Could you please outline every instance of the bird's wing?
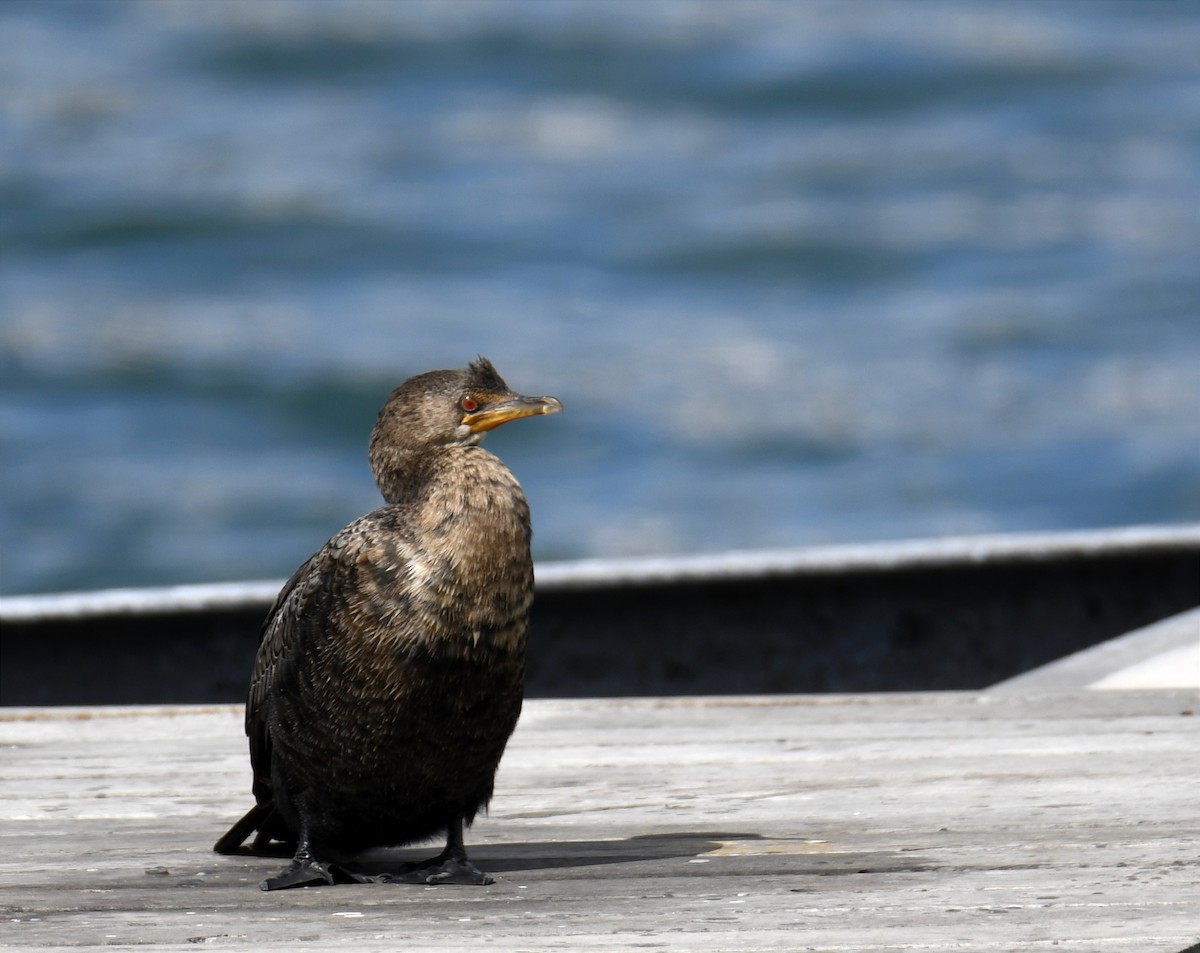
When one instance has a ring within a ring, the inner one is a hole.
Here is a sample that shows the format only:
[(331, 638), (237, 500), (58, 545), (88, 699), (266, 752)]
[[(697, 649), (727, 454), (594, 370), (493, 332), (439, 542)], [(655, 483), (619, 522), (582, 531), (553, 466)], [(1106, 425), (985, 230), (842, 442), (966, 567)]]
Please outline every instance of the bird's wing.
[(261, 642), (252, 674), (245, 714), (245, 729), (249, 739), (255, 794), (260, 802), (270, 798), (271, 770), (271, 748), (268, 711), (273, 695), (297, 677), (298, 661), (319, 639), (347, 597), (359, 552), (356, 542), (362, 538), (362, 523), (375, 514), (370, 514), (344, 529), (301, 565), (280, 591), (263, 625)]
[(397, 599), (396, 583), (409, 577), (420, 558), (414, 548), (397, 532), (396, 507), (384, 507), (355, 520), (311, 556), (284, 585), (265, 621), (250, 685), (244, 722), (249, 739), (255, 796), (261, 801), (270, 799), (271, 773), (270, 709), (281, 694), (290, 694), (289, 685), (299, 680), (306, 655), (327, 639), (348, 635), (338, 630), (347, 618), (388, 617), (394, 624), (402, 615), (408, 599)]
[(259, 804), (270, 800), (271, 752), (266, 705), (273, 686), (286, 676), (297, 651), (297, 622), (305, 616), (307, 606), (320, 590), (324, 548), (298, 568), (279, 593), (263, 624), (261, 641), (251, 678), (245, 713), (245, 730), (248, 737), (254, 781), (253, 790)]

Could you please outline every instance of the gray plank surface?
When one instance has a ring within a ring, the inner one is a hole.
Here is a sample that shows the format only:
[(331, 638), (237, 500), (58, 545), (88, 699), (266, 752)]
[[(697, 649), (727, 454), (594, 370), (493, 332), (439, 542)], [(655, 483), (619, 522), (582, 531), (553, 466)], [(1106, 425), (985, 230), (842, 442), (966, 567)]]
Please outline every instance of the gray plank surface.
[(493, 887), (346, 886), (264, 894), (255, 885), (282, 861), (210, 854), (211, 841), (249, 804), (249, 772), (239, 708), (10, 709), (0, 714), (3, 790), (0, 811), (0, 948), (19, 950), (114, 948), (304, 950), (777, 950), (1134, 951), (1176, 953), (1200, 941), (1200, 723), (1196, 692), (1160, 690), (1013, 695), (948, 694), (531, 701), (503, 763), (492, 808), (468, 836), (475, 860), (499, 878)]

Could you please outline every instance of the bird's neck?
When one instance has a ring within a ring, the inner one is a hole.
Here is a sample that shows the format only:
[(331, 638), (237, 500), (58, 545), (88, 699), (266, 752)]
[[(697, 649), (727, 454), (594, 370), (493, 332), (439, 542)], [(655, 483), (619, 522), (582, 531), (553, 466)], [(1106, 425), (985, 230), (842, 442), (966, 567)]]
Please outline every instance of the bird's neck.
[(412, 503), (420, 499), (434, 469), (431, 455), (383, 445), (371, 445), (370, 462), (376, 484), (386, 502), (395, 505)]

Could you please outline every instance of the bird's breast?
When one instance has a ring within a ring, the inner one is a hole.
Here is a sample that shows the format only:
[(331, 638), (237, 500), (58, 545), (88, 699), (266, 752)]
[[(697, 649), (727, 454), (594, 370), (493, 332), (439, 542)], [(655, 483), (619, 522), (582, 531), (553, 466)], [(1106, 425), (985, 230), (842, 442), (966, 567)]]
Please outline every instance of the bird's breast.
[(355, 629), (370, 633), (377, 648), (403, 659), (457, 659), (490, 662), (500, 655), (523, 655), (533, 588), (528, 505), (514, 477), (492, 456), (479, 451), (479, 456), (432, 486), (419, 505), (397, 512), (395, 531), (363, 555), (359, 578)]

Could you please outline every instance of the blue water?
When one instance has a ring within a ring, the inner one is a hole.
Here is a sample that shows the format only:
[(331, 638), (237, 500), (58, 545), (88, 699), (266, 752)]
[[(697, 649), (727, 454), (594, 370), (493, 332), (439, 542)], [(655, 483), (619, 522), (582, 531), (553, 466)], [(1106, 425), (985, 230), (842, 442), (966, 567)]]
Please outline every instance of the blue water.
[(534, 508), (537, 558), (692, 552), (966, 533), (1200, 520), (1200, 4), (893, 0), (874, 2), (337, 2), (6, 0), (0, 21), (0, 592), (282, 577), (343, 523), (377, 504), (364, 447), (380, 401), (406, 375), (487, 354), (516, 389), (560, 396), (567, 413), (502, 429), (488, 439), (522, 480)]

